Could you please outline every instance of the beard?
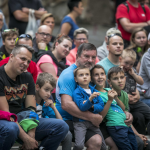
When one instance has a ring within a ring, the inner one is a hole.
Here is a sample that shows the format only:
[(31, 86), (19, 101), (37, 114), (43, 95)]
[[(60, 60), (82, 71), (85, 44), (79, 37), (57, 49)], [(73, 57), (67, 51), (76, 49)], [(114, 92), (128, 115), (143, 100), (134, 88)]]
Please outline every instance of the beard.
[(121, 56), (121, 54), (113, 54), (117, 57)]

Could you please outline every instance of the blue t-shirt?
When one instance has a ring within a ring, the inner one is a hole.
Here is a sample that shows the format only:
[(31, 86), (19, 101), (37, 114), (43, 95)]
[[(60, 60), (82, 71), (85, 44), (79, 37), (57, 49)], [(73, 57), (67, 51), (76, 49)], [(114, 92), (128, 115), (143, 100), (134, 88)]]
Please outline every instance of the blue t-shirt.
[[(62, 21), (61, 23), (61, 27), (63, 23), (69, 23), (71, 26), (71, 30), (69, 32), (68, 36), (73, 40), (73, 35), (75, 30), (79, 28), (77, 24), (73, 21), (71, 17), (67, 16), (65, 16)], [(73, 43), (72, 48), (75, 48), (74, 42), (72, 43), (72, 45)]]
[(61, 94), (66, 94), (72, 97), (73, 93), (77, 86), (77, 84), (74, 79), (74, 75), (73, 72), (75, 68), (76, 68), (78, 67), (74, 64), (71, 65), (71, 66), (64, 70), (63, 71), (59, 77), (58, 82), (57, 80), (56, 91), (56, 107), (59, 112), (61, 115), (64, 121), (65, 120), (72, 120), (72, 116), (67, 112), (62, 109), (61, 104)]
[(104, 69), (106, 74), (106, 76), (110, 68), (117, 66), (119, 65), (115, 65), (111, 62), (110, 61), (107, 57), (103, 59), (97, 63), (97, 64), (101, 65)]

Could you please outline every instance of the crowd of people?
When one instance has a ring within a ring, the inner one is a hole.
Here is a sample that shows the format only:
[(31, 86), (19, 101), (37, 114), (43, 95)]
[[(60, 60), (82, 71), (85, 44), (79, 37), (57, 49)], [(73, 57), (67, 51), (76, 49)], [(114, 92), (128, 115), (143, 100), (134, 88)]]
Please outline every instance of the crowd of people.
[[(70, 13), (63, 18), (59, 35), (52, 35), (55, 25), (55, 16), (44, 9), (40, 1), (34, 0), (29, 1), (27, 0), (9, 0), (8, 3), (10, 16), (9, 29), (5, 23), (5, 18), (2, 12), (0, 12), (0, 107), (0, 150), (10, 150), (14, 143), (17, 142), (21, 144), (21, 149), (26, 150), (37, 149), (56, 150), (61, 142), (62, 150), (70, 150), (74, 141), (74, 150), (81, 150), (85, 147), (89, 150), (106, 150), (108, 145), (110, 150), (150, 150), (150, 142), (145, 135), (150, 135), (150, 36), (150, 9), (148, 0), (143, 1), (133, 0), (124, 1), (117, 7), (116, 14), (116, 21), (119, 28), (110, 28), (106, 33), (103, 44), (97, 48), (93, 44), (88, 41), (90, 35), (88, 30), (77, 25), (76, 20), (82, 13), (84, 8), (81, 0), (68, 0), (68, 6)], [(24, 33), (27, 27), (29, 14), (30, 11), (34, 12), (36, 19), (40, 19), (40, 23), (34, 38), (33, 36)]]

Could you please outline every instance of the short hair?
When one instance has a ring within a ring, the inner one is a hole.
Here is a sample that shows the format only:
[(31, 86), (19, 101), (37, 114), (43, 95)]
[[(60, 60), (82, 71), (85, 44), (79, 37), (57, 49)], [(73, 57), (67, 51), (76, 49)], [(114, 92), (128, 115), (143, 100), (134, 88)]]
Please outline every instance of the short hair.
[(85, 34), (88, 39), (89, 33), (88, 35), (88, 30), (84, 28), (78, 28), (80, 29), (76, 29), (74, 32), (74, 36), (73, 34), (74, 38), (75, 39), (78, 34)]
[(109, 69), (108, 74), (108, 78), (110, 81), (112, 74), (116, 73), (114, 74), (123, 73), (124, 73), (123, 69), (118, 66), (114, 67), (113, 67)]
[[(122, 38), (123, 41), (122, 35), (118, 33), (114, 33), (116, 34), (112, 34), (107, 37), (108, 39), (106, 44), (109, 45), (110, 41), (111, 38), (115, 36), (117, 36), (121, 38)], [(123, 43), (124, 45), (124, 42)]]
[(5, 18), (3, 13), (1, 12), (0, 11), (0, 15), (2, 15), (2, 16), (3, 22)]
[(92, 50), (96, 50), (96, 54), (97, 53), (97, 49), (93, 44), (89, 43), (82, 43), (78, 48), (77, 52), (78, 56), (82, 56), (81, 55), (84, 50), (88, 51)]
[[(105, 71), (104, 67), (98, 64), (96, 64), (91, 70), (91, 76), (95, 68), (96, 69), (103, 69), (104, 71), (105, 72)], [(105, 73), (105, 74), (106, 74), (107, 73)]]
[(77, 76), (77, 72), (82, 69), (88, 69), (90, 73), (90, 69), (89, 68), (84, 66), (79, 66), (81, 67), (76, 67), (78, 68), (74, 69), (74, 73), (73, 71), (74, 74), (74, 78), (75, 77)]
[(119, 30), (115, 28), (111, 28), (107, 30), (106, 35), (107, 37), (111, 35), (112, 34), (116, 34), (117, 33), (121, 35), (122, 35), (120, 31), (121, 30)]
[(5, 29), (3, 33), (2, 31), (2, 38), (4, 42), (7, 36), (12, 36), (17, 35), (18, 38), (19, 34), (19, 33), (17, 28), (13, 28), (15, 29), (6, 29), (6, 32)]
[(122, 58), (129, 57), (135, 61), (136, 61), (136, 56), (137, 56), (135, 51), (133, 49), (127, 48), (124, 50), (123, 49), (122, 55), (121, 53)]
[(26, 37), (24, 38), (19, 38), (15, 44), (15, 46), (18, 46), (19, 44), (19, 40), (24, 39), (25, 41), (29, 41), (30, 39), (32, 42), (32, 46), (33, 44), (33, 42), (30, 38)]
[(41, 21), (41, 26), (43, 24), (46, 19), (50, 17), (54, 19), (55, 19), (52, 13), (45, 13), (47, 14), (43, 14), (40, 21)]
[(52, 52), (55, 48), (56, 42), (60, 43), (63, 42), (64, 39), (66, 39), (70, 41), (72, 44), (72, 39), (68, 36), (67, 35), (59, 34), (56, 38), (54, 42), (52, 48)]
[(83, 1), (81, 0), (69, 0), (67, 4), (70, 11), (70, 12), (73, 11), (74, 7), (78, 7), (79, 2)]
[(56, 79), (53, 77), (54, 76), (49, 73), (45, 72), (41, 73), (40, 73), (37, 78), (36, 84), (39, 85), (40, 89), (45, 83), (49, 83), (54, 89), (56, 86)]
[(27, 50), (33, 54), (34, 53), (34, 49), (31, 47), (27, 45), (22, 44), (20, 45), (15, 46), (11, 53), (12, 54), (15, 56), (20, 53), (22, 47), (26, 48)]

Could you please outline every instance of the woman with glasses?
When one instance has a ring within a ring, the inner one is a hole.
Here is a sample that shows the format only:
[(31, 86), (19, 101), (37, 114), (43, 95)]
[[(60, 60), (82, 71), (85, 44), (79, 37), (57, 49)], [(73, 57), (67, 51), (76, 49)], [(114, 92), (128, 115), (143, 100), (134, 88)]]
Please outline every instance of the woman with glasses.
[[(71, 65), (71, 64), (67, 59), (66, 61), (66, 57), (69, 53), (72, 47), (72, 40), (67, 36), (63, 35), (59, 35), (56, 39), (53, 45), (52, 50), (53, 51), (49, 51), (39, 54), (37, 60), (37, 64), (38, 74), (42, 73), (43, 72), (47, 72), (53, 75), (56, 80), (57, 80), (63, 70), (67, 68), (67, 67)], [(52, 93), (53, 98), (55, 99), (55, 89)]]
[[(61, 34), (63, 34), (68, 35), (73, 41), (73, 34), (75, 30), (79, 28), (77, 24), (76, 23), (76, 18), (82, 14), (83, 8), (82, 0), (69, 0), (68, 5), (68, 9), (69, 7), (70, 13), (66, 16), (64, 17), (61, 23)], [(75, 47), (74, 42), (72, 48), (74, 48)]]

